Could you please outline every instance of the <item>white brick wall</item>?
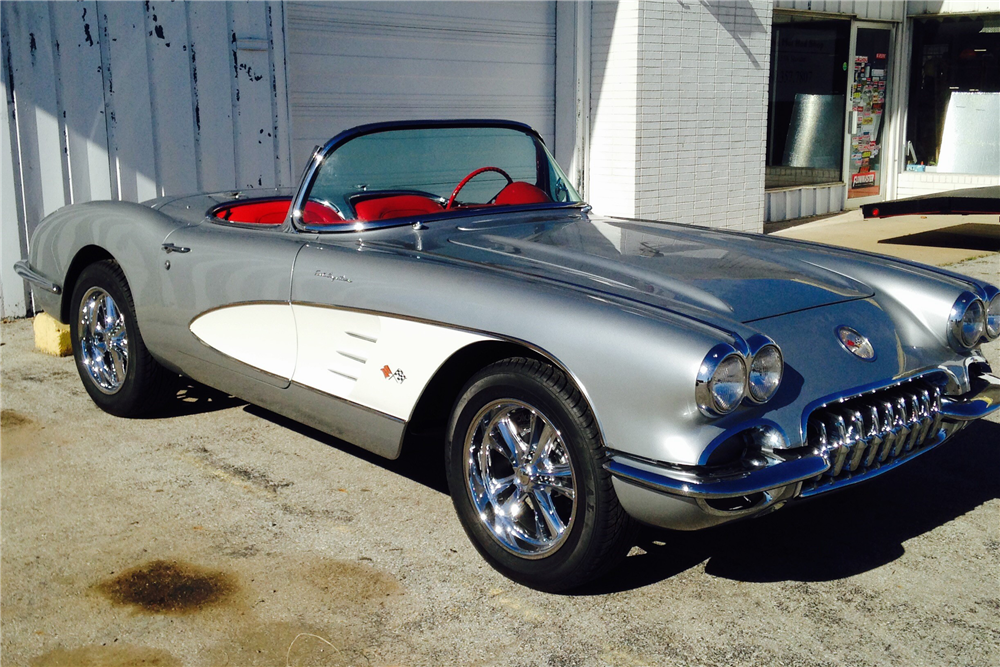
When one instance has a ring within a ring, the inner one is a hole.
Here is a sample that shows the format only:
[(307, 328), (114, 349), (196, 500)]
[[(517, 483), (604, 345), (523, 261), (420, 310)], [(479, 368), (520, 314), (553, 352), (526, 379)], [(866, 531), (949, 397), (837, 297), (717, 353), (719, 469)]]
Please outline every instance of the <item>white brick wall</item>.
[(668, 220), (750, 231), (761, 231), (764, 217), (764, 166), (771, 15), (771, 4), (765, 0), (721, 0), (711, 3), (669, 3), (650, 1), (593, 4), (592, 56), (591, 151), (588, 199), (598, 213)]
[(639, 72), (640, 107), (638, 133), (637, 216), (748, 231), (761, 231), (764, 217), (764, 167), (771, 14), (769, 1), (722, 0), (711, 3), (682, 3), (643, 2)]
[(591, 31), (591, 134), (587, 199), (598, 213), (634, 217), (636, 213), (637, 92), (639, 47), (639, 1), (593, 3)]

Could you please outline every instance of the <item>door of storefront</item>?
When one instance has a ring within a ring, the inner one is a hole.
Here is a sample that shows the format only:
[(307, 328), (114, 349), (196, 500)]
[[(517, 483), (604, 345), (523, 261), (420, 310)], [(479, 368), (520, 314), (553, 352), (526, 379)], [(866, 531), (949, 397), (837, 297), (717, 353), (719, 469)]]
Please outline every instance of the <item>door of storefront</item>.
[(885, 171), (889, 163), (884, 159), (884, 144), (887, 134), (887, 96), (889, 92), (892, 43), (892, 27), (875, 23), (855, 22), (852, 31), (852, 46), (848, 69), (849, 80), (847, 114), (847, 132), (844, 173), (846, 175), (848, 207), (855, 208), (867, 203), (885, 200)]

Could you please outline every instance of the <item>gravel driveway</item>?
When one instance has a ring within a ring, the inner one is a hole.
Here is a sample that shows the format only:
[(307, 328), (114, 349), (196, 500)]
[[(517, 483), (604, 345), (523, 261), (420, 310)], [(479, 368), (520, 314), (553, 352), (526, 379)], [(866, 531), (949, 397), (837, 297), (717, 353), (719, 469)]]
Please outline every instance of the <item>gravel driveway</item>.
[[(155, 419), (123, 420), (104, 414), (88, 399), (71, 361), (33, 353), (30, 321), (2, 325), (2, 626), (3, 665), (897, 665), (1000, 665), (1000, 422), (978, 422), (947, 445), (871, 483), (753, 520), (692, 535), (646, 530), (625, 564), (612, 577), (573, 595), (546, 595), (515, 585), (490, 569), (465, 539), (445, 490), (440, 452), (433, 438), (410, 441), (406, 458), (393, 463), (200, 386), (181, 387), (180, 397)], [(949, 267), (997, 281), (997, 256)], [(1000, 368), (999, 345), (989, 346), (994, 368)]]

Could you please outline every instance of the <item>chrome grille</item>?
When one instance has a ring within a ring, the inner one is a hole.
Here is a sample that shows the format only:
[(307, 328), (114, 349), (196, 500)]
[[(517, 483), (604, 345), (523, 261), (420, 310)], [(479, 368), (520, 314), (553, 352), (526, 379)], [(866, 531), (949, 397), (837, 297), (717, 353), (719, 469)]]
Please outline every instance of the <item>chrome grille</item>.
[(891, 465), (941, 441), (940, 434), (942, 422), (940, 389), (925, 380), (917, 379), (825, 405), (812, 412), (807, 421), (807, 441), (810, 446), (827, 453), (831, 466), (828, 471), (804, 484), (803, 491), (817, 492), (861, 476), (868, 476), (881, 467)]

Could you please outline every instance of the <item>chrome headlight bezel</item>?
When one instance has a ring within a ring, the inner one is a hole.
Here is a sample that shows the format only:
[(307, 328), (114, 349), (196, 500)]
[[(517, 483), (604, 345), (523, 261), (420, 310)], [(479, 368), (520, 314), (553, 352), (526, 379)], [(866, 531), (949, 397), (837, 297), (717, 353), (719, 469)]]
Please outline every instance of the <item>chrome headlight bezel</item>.
[[(780, 387), (783, 376), (784, 363), (783, 356), (779, 346), (770, 338), (758, 334), (750, 338), (747, 342), (750, 349), (747, 362), (747, 398), (754, 403), (761, 404), (771, 400)], [(760, 382), (755, 382), (755, 369), (758, 374), (777, 376), (772, 387), (768, 390), (767, 385)], [(759, 367), (761, 363), (766, 363), (770, 357), (770, 369), (762, 371)], [(777, 359), (775, 362), (772, 354), (776, 354)]]
[[(730, 413), (738, 408), (747, 394), (747, 384), (748, 366), (745, 358), (734, 346), (724, 343), (720, 343), (711, 349), (700, 365), (695, 388), (695, 397), (699, 410), (708, 417), (718, 417)], [(728, 403), (719, 396), (717, 389), (721, 375), (726, 368), (730, 368), (733, 363), (739, 364), (739, 375), (741, 379), (738, 398)]]
[[(966, 290), (955, 301), (948, 318), (948, 327), (947, 334), (950, 345), (957, 351), (966, 352), (974, 348), (980, 341), (985, 334), (986, 326), (986, 306), (980, 297)], [(966, 328), (967, 323), (974, 327), (970, 332)]]
[(986, 306), (985, 319), (985, 334), (989, 340), (994, 340), (1000, 337), (1000, 289), (988, 284), (985, 289), (986, 295), (984, 302)]

